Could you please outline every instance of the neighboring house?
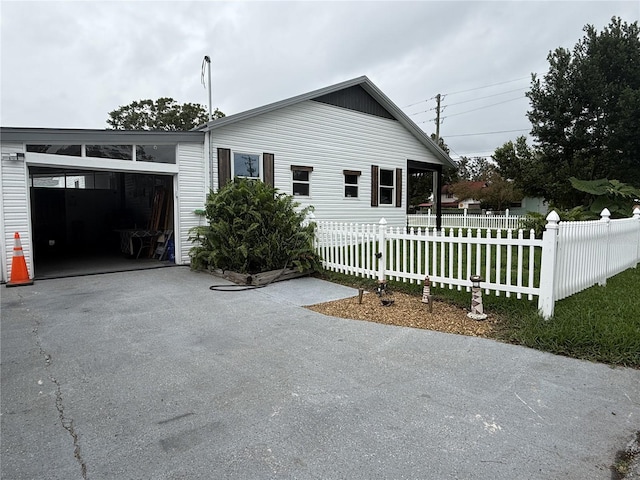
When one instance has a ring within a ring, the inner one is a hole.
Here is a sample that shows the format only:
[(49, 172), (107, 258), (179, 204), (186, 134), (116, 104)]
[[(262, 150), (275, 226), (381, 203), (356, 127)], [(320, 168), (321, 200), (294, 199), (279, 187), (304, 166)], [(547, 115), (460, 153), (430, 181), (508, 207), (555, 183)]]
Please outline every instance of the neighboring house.
[[(459, 199), (452, 193), (450, 185), (444, 185), (442, 188), (440, 198), (441, 208), (446, 209), (457, 209), (480, 210), (480, 201), (471, 198)], [(473, 182), (466, 182), (467, 188), (471, 191), (480, 190), (487, 187), (487, 183), (483, 181), (477, 181)], [(433, 207), (433, 202), (428, 202), (418, 205), (422, 211), (429, 209)]]
[(546, 215), (549, 210), (549, 206), (547, 202), (543, 198), (537, 197), (524, 197), (519, 204), (515, 204), (510, 207), (509, 208), (510, 213), (516, 215), (525, 215), (530, 212), (538, 213)]
[(316, 219), (345, 222), (378, 222), (383, 216), (390, 225), (404, 225), (407, 203), (407, 175), (414, 171), (436, 171), (440, 180), (443, 166), (455, 167), (454, 162), (413, 122), (365, 76), (241, 113), (212, 121), (190, 132), (168, 132), (18, 128), (1, 128), (0, 205), (2, 280), (7, 280), (11, 262), (14, 232), (20, 232), (30, 274), (34, 273), (34, 253), (37, 258), (78, 252), (121, 248), (116, 230), (143, 230), (156, 220), (154, 201), (159, 190), (165, 193), (161, 221), (175, 236), (175, 263), (189, 264), (189, 230), (202, 220), (194, 211), (202, 208), (208, 191), (215, 190), (235, 176), (258, 178), (295, 198), (303, 206), (312, 205)]

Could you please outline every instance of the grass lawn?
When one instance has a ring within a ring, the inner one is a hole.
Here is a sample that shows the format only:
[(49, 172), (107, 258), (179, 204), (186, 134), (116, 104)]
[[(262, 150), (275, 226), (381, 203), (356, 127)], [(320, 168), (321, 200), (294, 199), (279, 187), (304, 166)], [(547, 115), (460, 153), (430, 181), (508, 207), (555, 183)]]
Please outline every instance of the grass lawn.
[[(556, 303), (554, 317), (546, 322), (537, 314), (537, 298), (532, 301), (501, 296), (487, 295), (483, 297), (485, 311), (498, 315), (500, 319), (500, 326), (492, 336), (496, 339), (570, 357), (605, 363), (613, 365), (640, 368), (640, 267), (628, 270), (608, 280), (605, 287), (595, 286)], [(467, 307), (470, 303), (470, 293), (444, 288), (431, 289), (436, 299)], [(324, 271), (322, 276), (332, 281), (371, 288), (376, 284), (375, 280), (358, 278)], [(395, 290), (418, 295), (422, 295), (422, 285), (390, 281), (390, 287)]]

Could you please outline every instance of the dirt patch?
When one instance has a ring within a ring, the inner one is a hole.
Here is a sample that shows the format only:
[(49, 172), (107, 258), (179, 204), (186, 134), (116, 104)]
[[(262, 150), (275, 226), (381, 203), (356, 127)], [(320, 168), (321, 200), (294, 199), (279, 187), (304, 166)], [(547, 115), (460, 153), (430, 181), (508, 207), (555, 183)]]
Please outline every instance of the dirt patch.
[(480, 321), (473, 320), (467, 317), (467, 310), (442, 302), (434, 302), (430, 314), (428, 305), (422, 302), (421, 297), (395, 292), (387, 298), (394, 301), (390, 306), (383, 306), (380, 298), (375, 292), (364, 292), (362, 304), (359, 304), (358, 296), (350, 298), (314, 305), (307, 307), (311, 310), (327, 315), (336, 317), (374, 322), (386, 324), (425, 329), (471, 336), (489, 337), (491, 332), (497, 327), (497, 319), (490, 315), (486, 320)]

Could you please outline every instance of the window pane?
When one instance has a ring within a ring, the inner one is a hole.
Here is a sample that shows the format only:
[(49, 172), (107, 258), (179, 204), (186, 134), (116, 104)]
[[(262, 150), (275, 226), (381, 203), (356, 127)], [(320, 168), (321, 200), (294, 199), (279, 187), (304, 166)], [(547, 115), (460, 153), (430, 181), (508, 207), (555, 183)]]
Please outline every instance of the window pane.
[(393, 170), (382, 170), (381, 168), (380, 173), (380, 185), (387, 186), (391, 186), (391, 188), (394, 184), (394, 174)]
[(176, 160), (175, 145), (136, 145), (136, 160), (140, 161), (171, 164), (175, 164)]
[(26, 145), (27, 152), (51, 154), (73, 156), (81, 156), (81, 145)]
[(348, 185), (346, 186), (345, 187), (345, 197), (354, 197), (352, 198), (358, 197), (358, 187), (356, 186), (352, 186)]
[(71, 189), (94, 189), (94, 173), (85, 173), (72, 174), (66, 173), (66, 188)]
[(385, 205), (389, 205), (393, 203), (393, 188), (389, 188), (383, 187), (381, 188), (380, 189), (380, 202), (378, 203)]
[(132, 160), (133, 156), (133, 145), (86, 145), (86, 153), (87, 157), (92, 157), (113, 159)]
[(358, 183), (358, 176), (356, 175), (345, 175), (345, 184), (353, 185), (357, 185)]
[(260, 176), (259, 165), (260, 156), (257, 154), (234, 153), (234, 176), (257, 178)]
[(293, 192), (294, 196), (309, 196), (309, 184), (305, 183), (294, 183), (293, 186)]
[(36, 174), (38, 175), (32, 175), (32, 187), (57, 188), (65, 188), (65, 179), (64, 175), (54, 176)]
[(309, 180), (309, 171), (295, 170), (293, 170), (293, 180), (296, 181), (304, 181), (308, 182)]

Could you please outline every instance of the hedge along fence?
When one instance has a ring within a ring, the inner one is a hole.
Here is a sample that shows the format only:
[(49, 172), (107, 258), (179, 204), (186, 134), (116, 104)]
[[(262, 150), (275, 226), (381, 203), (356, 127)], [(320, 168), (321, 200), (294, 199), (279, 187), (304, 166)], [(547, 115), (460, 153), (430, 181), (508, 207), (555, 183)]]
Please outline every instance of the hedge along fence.
[(531, 300), (537, 295), (539, 312), (546, 319), (553, 315), (555, 301), (583, 290), (595, 284), (606, 285), (606, 279), (628, 268), (635, 267), (640, 260), (640, 209), (634, 210), (634, 218), (611, 220), (608, 210), (604, 209), (599, 220), (587, 222), (559, 222), (559, 216), (555, 211), (548, 214), (546, 228), (542, 239), (536, 239), (533, 231), (513, 230), (492, 232), (488, 229), (443, 229), (440, 233), (434, 229), (387, 227), (385, 219), (381, 219), (378, 225), (317, 222), (315, 249), (322, 259), (323, 267), (329, 270), (371, 278), (418, 282), (428, 276), (434, 286), (471, 290), (470, 275), (480, 275), (483, 279), (482, 287), (486, 293), (503, 294)]

